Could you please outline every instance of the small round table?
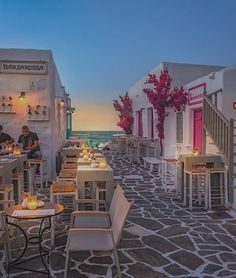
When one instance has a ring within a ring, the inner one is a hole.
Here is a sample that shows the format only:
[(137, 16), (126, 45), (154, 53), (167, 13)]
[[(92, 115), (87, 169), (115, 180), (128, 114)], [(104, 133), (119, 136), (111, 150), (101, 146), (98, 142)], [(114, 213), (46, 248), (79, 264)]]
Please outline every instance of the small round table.
[[(52, 203), (46, 202), (44, 206), (36, 209), (35, 210), (23, 209), (21, 205), (15, 205), (10, 207), (6, 209), (6, 223), (15, 227), (21, 231), (25, 239), (25, 245), (22, 253), (8, 264), (8, 274), (11, 268), (24, 270), (48, 275), (50, 278), (50, 271), (48, 266), (49, 262), (49, 250), (45, 249), (42, 244), (43, 239), (43, 235), (46, 230), (51, 228), (51, 222), (53, 217), (62, 213), (64, 209), (63, 205), (56, 203)], [(23, 229), (16, 221), (13, 221), (14, 219), (19, 220), (33, 220), (37, 219), (41, 220), (39, 230), (37, 236), (27, 236), (27, 233)], [(45, 269), (45, 271), (26, 268), (19, 265), (28, 262), (35, 259), (40, 258)], [(38, 244), (39, 248), (39, 254), (32, 257), (26, 259), (22, 259), (27, 249), (29, 244)], [(42, 227), (46, 219), (50, 220), (48, 226)], [(44, 257), (47, 257), (45, 262)]]

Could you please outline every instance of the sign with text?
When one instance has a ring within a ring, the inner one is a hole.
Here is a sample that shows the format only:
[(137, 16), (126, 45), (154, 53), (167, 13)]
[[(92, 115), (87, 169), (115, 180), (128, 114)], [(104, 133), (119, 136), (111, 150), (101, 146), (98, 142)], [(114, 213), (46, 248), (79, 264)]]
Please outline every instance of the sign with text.
[(193, 87), (188, 90), (188, 99), (189, 105), (193, 105), (196, 104), (201, 103), (203, 99), (203, 95), (205, 94), (206, 88), (206, 84), (204, 83), (200, 84), (199, 84)]
[(31, 74), (44, 75), (48, 74), (48, 65), (47, 61), (0, 61), (0, 73), (3, 74)]

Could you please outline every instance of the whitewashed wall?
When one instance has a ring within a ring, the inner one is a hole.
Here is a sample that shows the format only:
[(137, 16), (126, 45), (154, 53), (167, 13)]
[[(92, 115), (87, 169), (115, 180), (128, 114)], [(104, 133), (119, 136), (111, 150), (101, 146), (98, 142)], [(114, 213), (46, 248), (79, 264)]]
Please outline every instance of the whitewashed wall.
[[(184, 86), (186, 90), (200, 84), (205, 83), (206, 85), (206, 93), (209, 95), (220, 90), (223, 92), (218, 94), (217, 107), (223, 114), (227, 119), (231, 118), (236, 119), (236, 110), (233, 109), (233, 102), (236, 101), (236, 66), (230, 66), (223, 69), (218, 72), (213, 72), (205, 76), (187, 84)], [(192, 135), (192, 129), (189, 125), (189, 122), (191, 126), (192, 120), (192, 112), (194, 109), (202, 107), (202, 103), (194, 106), (187, 106), (184, 115), (184, 128), (187, 132), (184, 133), (184, 144), (192, 145), (193, 140)], [(216, 147), (209, 136), (207, 136), (206, 141), (206, 153), (220, 153)]]
[[(64, 88), (61, 83), (52, 55), (51, 51), (47, 50), (12, 49), (0, 49), (0, 60), (33, 61), (48, 61), (48, 75), (16, 74), (0, 74), (0, 97), (4, 95), (13, 97), (13, 109), (17, 114), (0, 114), (0, 122), (3, 126), (5, 131), (7, 132), (17, 141), (18, 137), (21, 133), (21, 129), (22, 125), (28, 125), (30, 129), (38, 134), (44, 158), (48, 160), (48, 171), (49, 179), (52, 180), (55, 175), (55, 156), (66, 136), (66, 109), (54, 104), (61, 102), (55, 96), (66, 97), (66, 94)], [(27, 105), (36, 106), (34, 105), (49, 106), (49, 121), (27, 121)], [(22, 90), (26, 93), (25, 100), (21, 102), (18, 98)], [(60, 114), (60, 131), (58, 128), (57, 115)], [(35, 89), (29, 88), (32, 82), (37, 85)], [(55, 110), (59, 108), (59, 112)]]
[(223, 89), (222, 108), (222, 112), (225, 116), (228, 119), (233, 118), (231, 119), (236, 119), (236, 110), (233, 109), (233, 102), (236, 102), (236, 65), (234, 66), (233, 66), (225, 68), (226, 69), (222, 71), (223, 75)]
[[(151, 74), (155, 73), (158, 77), (164, 68), (168, 68), (169, 73), (173, 79), (173, 87), (178, 86), (182, 86), (194, 80), (212, 72), (221, 70), (224, 67), (220, 66), (197, 65), (187, 64), (181, 64), (175, 63), (163, 62), (150, 71)], [(128, 90), (129, 95), (132, 99), (132, 105), (134, 116), (135, 118), (135, 112), (143, 108), (143, 136), (148, 137), (147, 113), (147, 109), (152, 106), (149, 102), (146, 96), (143, 92), (143, 89), (151, 85), (145, 84), (145, 82), (149, 76), (147, 74), (139, 80), (132, 86)], [(175, 113), (171, 109), (169, 116), (166, 118), (165, 125), (164, 155), (171, 155), (169, 156), (175, 155), (176, 151), (176, 118)], [(154, 137), (157, 138), (157, 132), (156, 128), (157, 118), (154, 110)], [(191, 140), (191, 136), (187, 135), (188, 137), (184, 136), (184, 146), (186, 149), (189, 144), (189, 140)], [(185, 115), (184, 120), (189, 125), (189, 121), (185, 120), (189, 117), (189, 112), (186, 111)], [(137, 135), (136, 126), (134, 123), (133, 130), (133, 134)], [(191, 126), (188, 127), (191, 131)]]

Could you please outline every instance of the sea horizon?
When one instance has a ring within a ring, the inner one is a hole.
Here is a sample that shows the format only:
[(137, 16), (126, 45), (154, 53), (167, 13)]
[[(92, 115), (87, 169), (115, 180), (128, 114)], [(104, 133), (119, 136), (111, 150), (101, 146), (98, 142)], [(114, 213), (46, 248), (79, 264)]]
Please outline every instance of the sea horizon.
[(87, 139), (92, 140), (93, 143), (96, 144), (104, 144), (111, 140), (112, 136), (115, 134), (124, 134), (124, 131), (110, 130), (103, 131), (99, 130), (98, 131), (80, 130), (73, 130), (72, 132), (72, 136), (78, 136), (76, 137), (84, 136), (85, 134), (87, 135)]

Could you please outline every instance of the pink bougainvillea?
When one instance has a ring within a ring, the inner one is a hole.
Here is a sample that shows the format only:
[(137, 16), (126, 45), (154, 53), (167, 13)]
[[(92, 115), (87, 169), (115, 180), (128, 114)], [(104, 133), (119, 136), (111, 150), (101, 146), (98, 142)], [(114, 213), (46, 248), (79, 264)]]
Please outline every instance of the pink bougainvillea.
[(128, 95), (128, 93), (127, 93), (123, 96), (119, 96), (120, 100), (120, 103), (118, 100), (114, 100), (113, 103), (113, 105), (116, 111), (118, 111), (119, 122), (116, 124), (119, 126), (124, 130), (126, 134), (132, 134), (133, 115), (132, 114), (132, 101)]
[(161, 71), (159, 78), (159, 80), (155, 74), (149, 74), (146, 84), (152, 84), (154, 88), (145, 88), (143, 91), (147, 96), (150, 102), (153, 106), (156, 112), (158, 119), (157, 127), (158, 135), (160, 140), (161, 148), (161, 155), (163, 152), (164, 127), (165, 118), (168, 116), (167, 108), (172, 108), (176, 111), (180, 111), (182, 107), (187, 103), (187, 92), (183, 88), (183, 87), (171, 89), (172, 82), (172, 78), (169, 74), (167, 68)]

